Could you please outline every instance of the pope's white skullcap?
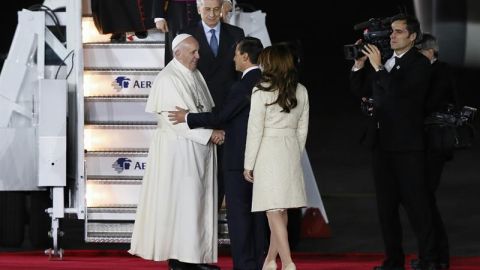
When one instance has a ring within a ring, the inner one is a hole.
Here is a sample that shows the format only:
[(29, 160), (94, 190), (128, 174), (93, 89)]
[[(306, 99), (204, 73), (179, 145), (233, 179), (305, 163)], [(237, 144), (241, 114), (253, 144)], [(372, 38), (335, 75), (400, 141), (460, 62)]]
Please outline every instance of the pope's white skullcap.
[(174, 50), (181, 42), (189, 37), (193, 36), (192, 35), (183, 33), (184, 34), (180, 34), (175, 37), (172, 42), (172, 50)]

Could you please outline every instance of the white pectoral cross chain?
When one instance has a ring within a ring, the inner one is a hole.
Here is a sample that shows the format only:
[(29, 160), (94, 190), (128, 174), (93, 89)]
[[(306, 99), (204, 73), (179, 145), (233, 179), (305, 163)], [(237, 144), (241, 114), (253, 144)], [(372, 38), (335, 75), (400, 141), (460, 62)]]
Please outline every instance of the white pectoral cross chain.
[(200, 93), (199, 95), (198, 89), (196, 84), (194, 84), (192, 88), (193, 88), (192, 95), (194, 99), (195, 106), (199, 112), (203, 112), (204, 107), (201, 102), (200, 97)]
[(196, 106), (199, 112), (203, 112), (203, 109), (204, 107), (198, 100)]

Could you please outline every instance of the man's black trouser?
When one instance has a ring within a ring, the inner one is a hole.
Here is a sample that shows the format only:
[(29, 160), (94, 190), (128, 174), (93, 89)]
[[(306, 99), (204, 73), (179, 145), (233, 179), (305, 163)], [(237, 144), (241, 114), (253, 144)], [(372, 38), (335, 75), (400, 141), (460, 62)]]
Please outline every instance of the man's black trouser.
[(424, 263), (435, 262), (437, 258), (435, 250), (435, 238), (432, 220), (432, 214), (429, 194), (425, 179), (425, 155), (423, 151), (402, 152), (394, 151), (386, 151), (375, 147), (373, 154), (373, 165), (377, 204), (380, 225), (385, 247), (385, 253), (386, 257), (383, 265), (386, 267), (404, 267), (405, 257), (402, 245), (402, 227), (400, 219), (400, 204), (404, 208), (417, 239), (419, 252), (423, 257)]
[(252, 192), (253, 184), (245, 180), (243, 176), (243, 171), (239, 170), (228, 170), (224, 172), (225, 186), (225, 192), (227, 211), (227, 219), (231, 244), (232, 257), (235, 270), (258, 270), (262, 269), (263, 264), (268, 246), (268, 224), (265, 212), (251, 212), (252, 206)]
[[(436, 196), (436, 192), (440, 184), (442, 172), (446, 161), (448, 161), (453, 153), (441, 151), (437, 151), (433, 149), (427, 149), (426, 156), (426, 178), (428, 189), (430, 193), (430, 204), (432, 211), (432, 220), (435, 233), (435, 246), (438, 257), (438, 262), (449, 265), (449, 246), (448, 237), (437, 203)], [(420, 259), (424, 255), (420, 253)]]

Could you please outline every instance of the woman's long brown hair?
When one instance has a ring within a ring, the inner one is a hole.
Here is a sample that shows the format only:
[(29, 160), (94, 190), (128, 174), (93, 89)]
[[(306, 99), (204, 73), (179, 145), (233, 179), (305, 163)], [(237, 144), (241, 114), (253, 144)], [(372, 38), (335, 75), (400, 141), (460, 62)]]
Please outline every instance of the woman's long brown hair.
[(258, 89), (264, 91), (273, 91), (277, 90), (279, 91), (277, 100), (269, 104), (266, 104), (266, 106), (277, 104), (283, 108), (282, 112), (289, 113), (291, 109), (295, 108), (297, 105), (296, 92), (298, 81), (298, 74), (294, 62), (294, 57), (290, 49), (284, 45), (274, 45), (264, 49), (259, 56), (259, 64), (262, 68), (262, 76), (257, 86)]

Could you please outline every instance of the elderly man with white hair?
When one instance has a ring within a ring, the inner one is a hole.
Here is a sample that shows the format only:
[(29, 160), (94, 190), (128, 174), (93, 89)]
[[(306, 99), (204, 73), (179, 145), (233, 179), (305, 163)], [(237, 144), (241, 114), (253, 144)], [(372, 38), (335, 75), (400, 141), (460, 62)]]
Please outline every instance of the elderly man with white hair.
[(217, 262), (217, 206), (216, 151), (214, 144), (223, 143), (224, 132), (219, 130), (205, 129), (189, 129), (186, 124), (172, 125), (167, 115), (179, 105), (193, 112), (210, 112), (214, 104), (204, 79), (196, 68), (199, 57), (199, 45), (195, 38), (188, 34), (180, 34), (172, 42), (174, 58), (157, 76), (147, 102), (146, 111), (157, 114), (158, 118), (158, 126), (151, 142), (145, 175), (143, 179), (141, 195), (138, 205), (135, 223), (129, 253), (140, 256), (145, 259), (159, 261), (169, 260), (169, 269), (218, 269), (218, 267), (208, 264)]
[[(221, 21), (223, 0), (197, 0), (197, 6), (201, 19), (197, 24), (182, 31), (193, 36), (199, 43), (199, 49), (200, 59), (198, 63), (198, 69), (204, 77), (215, 104), (213, 111), (221, 111), (224, 104), (225, 97), (235, 81), (239, 79), (241, 74), (235, 70), (235, 64), (233, 60), (235, 55), (235, 47), (237, 43), (245, 37), (244, 31), (240, 28)], [(221, 169), (218, 176), (218, 205), (221, 205), (225, 194), (224, 185), (224, 178)], [(223, 168), (223, 147), (218, 147), (218, 154), (219, 168)]]

